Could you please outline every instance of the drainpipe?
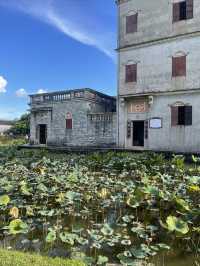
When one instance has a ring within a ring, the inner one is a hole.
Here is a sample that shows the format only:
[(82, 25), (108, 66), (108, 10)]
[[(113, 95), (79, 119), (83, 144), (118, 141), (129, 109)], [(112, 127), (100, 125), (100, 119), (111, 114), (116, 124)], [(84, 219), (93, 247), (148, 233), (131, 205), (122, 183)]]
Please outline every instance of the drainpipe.
[[(117, 145), (119, 148), (119, 111), (120, 99), (119, 94), (120, 78), (120, 51), (117, 51), (117, 65), (118, 63), (117, 70)], [(120, 44), (120, 3), (117, 3), (116, 1), (117, 7), (117, 26), (118, 30), (117, 34), (118, 32), (117, 43), (117, 48), (119, 48)]]

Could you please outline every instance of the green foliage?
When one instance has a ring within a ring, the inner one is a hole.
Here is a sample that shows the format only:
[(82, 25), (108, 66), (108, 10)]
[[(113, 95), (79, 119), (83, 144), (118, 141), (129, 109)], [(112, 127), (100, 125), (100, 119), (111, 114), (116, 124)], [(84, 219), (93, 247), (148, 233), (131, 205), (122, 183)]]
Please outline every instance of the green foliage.
[(57, 258), (55, 259), (44, 257), (39, 255), (24, 253), (13, 251), (9, 251), (1, 249), (0, 252), (0, 266), (85, 266), (85, 264), (77, 260), (70, 260)]
[(15, 121), (13, 126), (9, 129), (7, 133), (11, 133), (16, 136), (19, 135), (21, 136), (29, 134), (30, 130), (30, 114), (26, 114), (22, 115), (20, 119)]
[[(68, 252), (71, 258), (78, 258), (90, 265), (103, 265), (112, 258), (111, 262), (118, 260), (124, 265), (137, 265), (138, 260), (145, 261), (165, 250), (174, 249), (178, 244), (184, 252), (188, 252), (188, 246), (192, 246), (190, 251), (197, 252), (199, 240), (199, 221), (200, 213), (199, 208), (200, 174), (193, 175), (184, 164), (184, 157), (175, 157), (171, 160), (165, 160), (162, 156), (151, 153), (134, 154), (126, 153), (113, 153), (86, 155), (65, 155), (48, 153), (47, 151), (20, 151), (5, 147), (0, 150), (0, 200), (0, 206), (1, 216), (0, 227), (2, 239), (6, 241), (9, 234), (18, 241), (23, 236), (25, 241), (30, 243), (28, 250), (39, 240), (41, 244), (40, 251), (45, 253), (52, 248), (62, 248)], [(108, 249), (110, 254), (108, 259)]]
[(28, 225), (21, 220), (22, 219), (14, 219), (16, 220), (12, 220), (9, 225), (8, 227), (9, 231), (9, 233), (14, 235), (22, 233), (27, 233), (28, 231)]

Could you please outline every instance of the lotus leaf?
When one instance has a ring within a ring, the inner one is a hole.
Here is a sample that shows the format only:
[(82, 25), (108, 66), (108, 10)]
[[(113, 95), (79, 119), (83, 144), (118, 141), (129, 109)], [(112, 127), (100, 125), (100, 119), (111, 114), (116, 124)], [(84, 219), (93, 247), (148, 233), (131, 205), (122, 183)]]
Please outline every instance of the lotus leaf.
[(20, 219), (14, 219), (16, 220), (12, 220), (9, 225), (8, 227), (9, 229), (9, 233), (14, 235), (22, 233), (27, 233), (28, 231), (28, 225)]
[(101, 229), (101, 233), (106, 236), (110, 236), (113, 235), (114, 231), (110, 226), (109, 224), (104, 224), (103, 228)]
[(62, 242), (66, 243), (72, 246), (75, 244), (75, 240), (77, 240), (78, 236), (75, 234), (70, 233), (66, 232), (63, 232), (59, 234), (59, 236)]
[(182, 234), (187, 234), (189, 232), (189, 228), (187, 223), (182, 220), (181, 219), (174, 216), (168, 216), (166, 220), (167, 227), (169, 231), (175, 231)]
[(52, 229), (50, 229), (49, 232), (46, 237), (46, 241), (47, 243), (51, 243), (55, 241), (57, 237), (56, 235), (56, 231)]
[(190, 207), (188, 203), (184, 200), (180, 198), (177, 198), (176, 196), (175, 200), (178, 205), (183, 209), (187, 211), (190, 211)]
[(98, 256), (97, 265), (104, 265), (108, 262), (108, 258), (104, 256)]
[(6, 205), (8, 205), (10, 201), (10, 197), (7, 195), (2, 195), (4, 196), (0, 196), (0, 205), (8, 206)]

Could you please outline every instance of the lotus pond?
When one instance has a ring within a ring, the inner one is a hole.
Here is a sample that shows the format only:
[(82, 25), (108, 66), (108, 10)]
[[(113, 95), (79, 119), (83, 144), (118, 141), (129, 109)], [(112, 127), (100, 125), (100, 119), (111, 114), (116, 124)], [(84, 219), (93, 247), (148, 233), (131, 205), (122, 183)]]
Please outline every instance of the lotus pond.
[(139, 265), (174, 266), (181, 266), (200, 265), (200, 175), (199, 158), (193, 157), (194, 162), (191, 166), (185, 165), (183, 156), (175, 156), (168, 161), (161, 155), (150, 153), (133, 154), (127, 153), (113, 153), (82, 155), (52, 154), (45, 151), (18, 151), (13, 147), (1, 147), (0, 152), (0, 247), (29, 251), (34, 251), (45, 255), (66, 257), (80, 259), (88, 265), (104, 265), (108, 262), (130, 266)]

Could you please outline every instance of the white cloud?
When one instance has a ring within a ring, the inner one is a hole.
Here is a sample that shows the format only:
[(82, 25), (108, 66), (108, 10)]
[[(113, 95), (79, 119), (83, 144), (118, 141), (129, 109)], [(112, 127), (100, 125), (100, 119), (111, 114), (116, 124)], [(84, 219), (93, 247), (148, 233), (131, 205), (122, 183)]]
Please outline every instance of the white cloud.
[(6, 79), (4, 77), (0, 76), (0, 93), (5, 93), (6, 91), (6, 87), (8, 83)]
[(43, 1), (39, 0), (30, 1), (28, 0), (1, 0), (0, 5), (8, 7), (17, 9), (23, 12), (35, 17), (48, 24), (58, 29), (59, 31), (81, 43), (95, 47), (109, 57), (115, 60), (115, 54), (114, 50), (115, 46), (115, 40), (116, 36), (113, 30), (109, 31), (108, 26), (102, 19), (101, 16), (95, 15), (90, 14), (88, 17), (88, 9), (90, 5), (89, 2), (85, 6), (82, 2), (71, 0), (66, 1), (48, 0)]
[(37, 92), (37, 94), (42, 94), (47, 92), (47, 91), (43, 89), (39, 89)]
[(21, 98), (26, 97), (27, 97), (28, 94), (27, 93), (25, 89), (22, 88), (16, 91), (16, 96)]

